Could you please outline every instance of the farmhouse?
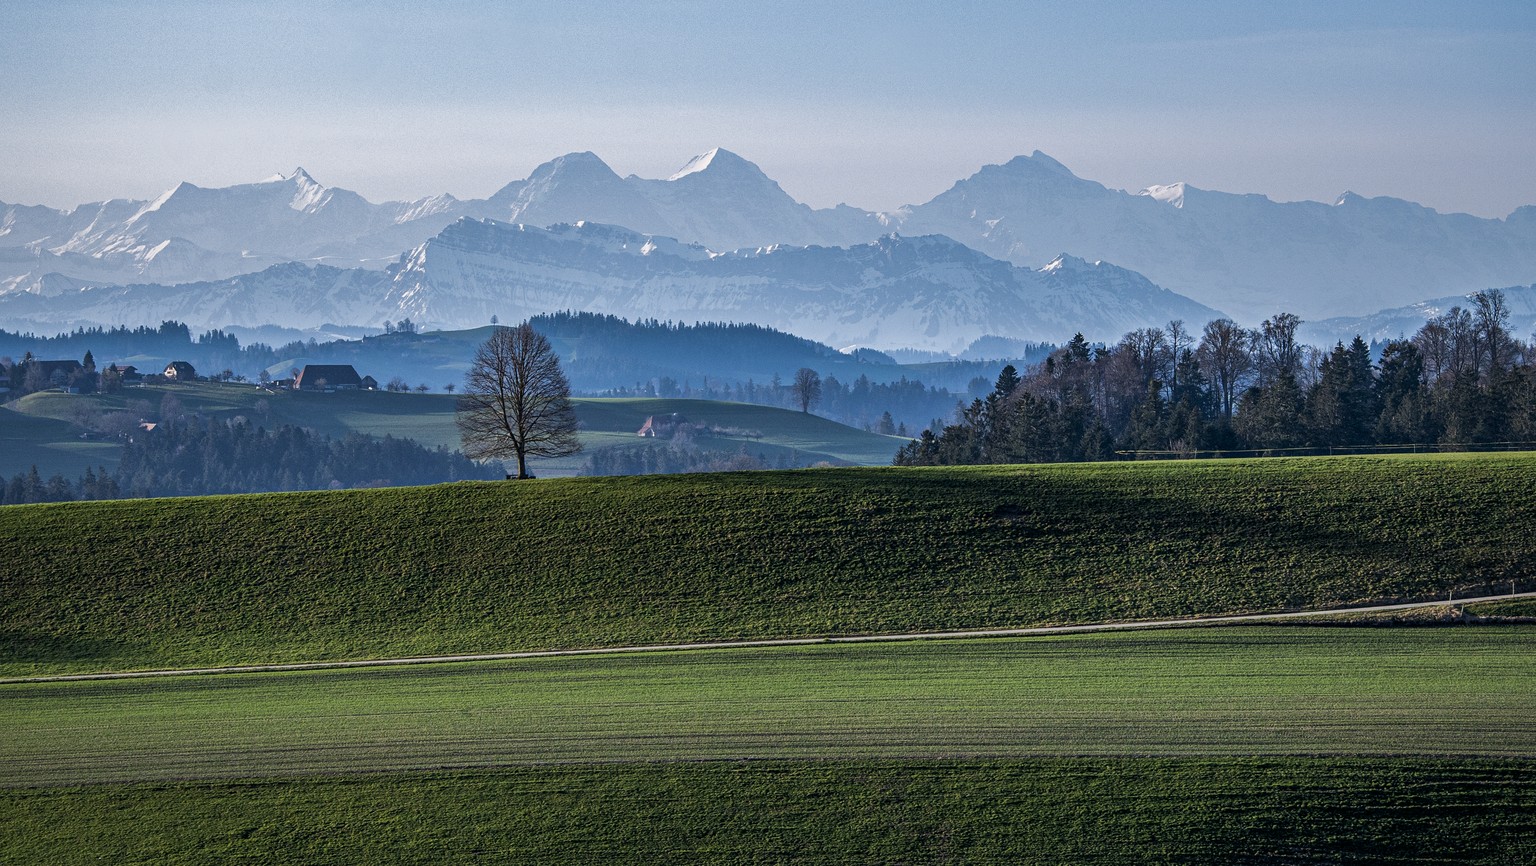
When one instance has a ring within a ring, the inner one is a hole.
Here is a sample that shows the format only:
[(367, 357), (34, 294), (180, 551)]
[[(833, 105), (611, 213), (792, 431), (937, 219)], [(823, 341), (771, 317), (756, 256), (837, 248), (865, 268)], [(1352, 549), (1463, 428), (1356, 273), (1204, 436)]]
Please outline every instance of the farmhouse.
[(193, 364), (185, 361), (173, 361), (164, 368), (163, 375), (166, 379), (177, 381), (194, 381), (197, 377)]
[(72, 393), (79, 393), (79, 381), (84, 369), (78, 360), (32, 360), (26, 374), (26, 387), (33, 390), (56, 388)]
[(670, 436), (681, 425), (688, 423), (688, 419), (679, 413), (672, 413), (668, 415), (657, 415), (649, 416), (637, 432), (638, 436), (644, 438), (653, 438)]
[(327, 390), (356, 390), (364, 387), (364, 383), (352, 365), (322, 365), (310, 364), (304, 366), (293, 382), (293, 389), (314, 391)]

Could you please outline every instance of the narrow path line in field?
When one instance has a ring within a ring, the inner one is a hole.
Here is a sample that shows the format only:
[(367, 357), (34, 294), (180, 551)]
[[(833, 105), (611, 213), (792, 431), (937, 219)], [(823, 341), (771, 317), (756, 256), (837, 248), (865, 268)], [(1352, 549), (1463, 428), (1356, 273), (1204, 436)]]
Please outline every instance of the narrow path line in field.
[(1517, 593), (1456, 599), (1342, 608), (1158, 620), (992, 629), (709, 642), (593, 648), (313, 662), (1, 678), (0, 685), (30, 683), (128, 679), (196, 675), (257, 673), (471, 662), (634, 653), (794, 646), (845, 643), (864, 643), (973, 638), (1039, 636), (1107, 631), (1171, 628), (1362, 613), (1385, 612), (1536, 597), (1536, 590)]

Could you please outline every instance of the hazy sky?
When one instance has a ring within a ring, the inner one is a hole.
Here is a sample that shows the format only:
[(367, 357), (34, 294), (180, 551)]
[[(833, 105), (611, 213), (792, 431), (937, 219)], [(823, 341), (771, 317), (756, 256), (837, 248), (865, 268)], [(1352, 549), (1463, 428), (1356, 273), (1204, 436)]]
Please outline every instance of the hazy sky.
[(565, 151), (593, 150), (620, 173), (664, 178), (696, 154), (719, 144), (756, 162), (792, 195), (817, 207), (843, 202), (877, 210), (924, 201), (983, 165), (1043, 149), (1082, 176), (1128, 190), (1182, 180), (1207, 188), (1330, 201), (1341, 191), (1404, 197), (1438, 208), (1499, 217), (1536, 197), (1536, 2), (1432, 2), (1000, 2), (510, 3), (152, 2), (0, 0), (0, 200), (65, 207), (105, 197), (151, 198), (183, 179), (208, 187), (250, 181), (302, 165), (322, 183), (351, 188), (376, 201), (437, 194), (481, 198)]

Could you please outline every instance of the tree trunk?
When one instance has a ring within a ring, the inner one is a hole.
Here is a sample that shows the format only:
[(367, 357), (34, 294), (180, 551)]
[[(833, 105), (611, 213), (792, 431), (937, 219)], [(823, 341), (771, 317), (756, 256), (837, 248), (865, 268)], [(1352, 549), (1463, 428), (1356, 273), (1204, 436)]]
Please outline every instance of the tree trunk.
[(518, 468), (517, 479), (521, 480), (529, 477), (526, 468), (526, 458), (525, 451), (520, 448), (517, 451)]

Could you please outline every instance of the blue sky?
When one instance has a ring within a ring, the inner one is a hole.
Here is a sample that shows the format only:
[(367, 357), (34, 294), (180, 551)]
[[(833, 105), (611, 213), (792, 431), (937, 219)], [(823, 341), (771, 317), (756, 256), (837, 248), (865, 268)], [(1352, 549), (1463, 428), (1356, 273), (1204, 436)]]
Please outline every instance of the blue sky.
[(94, 2), (0, 0), (0, 200), (63, 207), (102, 197), (152, 197), (180, 180), (223, 186), (303, 166), (324, 183), (351, 188), (376, 201), (440, 193), (480, 198), (560, 153), (592, 149), (623, 175), (666, 176), (698, 152), (721, 145), (752, 159), (801, 201), (885, 209), (926, 200), (982, 165), (1041, 149), (1082, 175), (1122, 189), (1177, 181), (1282, 199), (1331, 199), (1344, 190), (1412, 199), (1442, 209), (1499, 217), (1536, 197), (1536, 2), (1213, 3), (620, 3)]

